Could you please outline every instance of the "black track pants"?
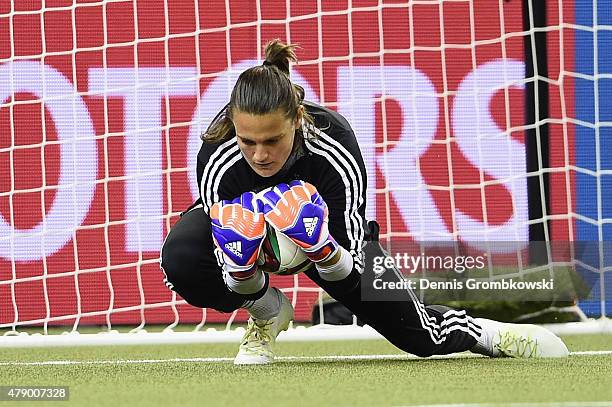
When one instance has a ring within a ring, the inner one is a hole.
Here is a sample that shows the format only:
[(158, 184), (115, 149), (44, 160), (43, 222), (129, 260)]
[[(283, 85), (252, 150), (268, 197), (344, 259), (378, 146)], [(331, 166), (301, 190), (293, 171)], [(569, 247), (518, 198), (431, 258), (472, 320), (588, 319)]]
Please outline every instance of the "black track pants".
[[(323, 280), (314, 267), (305, 274), (333, 297), (347, 307), (360, 319), (374, 328), (393, 344), (404, 351), (420, 356), (428, 356), (436, 354), (446, 354), (468, 350), (473, 347), (481, 328), (464, 312), (437, 305), (425, 306), (406, 292), (406, 301), (362, 301), (360, 283), (348, 290), (340, 284)], [(166, 285), (177, 293), (193, 306), (204, 308), (212, 308), (222, 312), (231, 312), (240, 307), (247, 301), (258, 298), (267, 289), (268, 279), (263, 290), (254, 296), (240, 295), (229, 290), (224, 282), (221, 270), (216, 261), (211, 232), (210, 220), (201, 207), (195, 207), (183, 215), (171, 230), (164, 243), (161, 254), (161, 263), (165, 276)]]

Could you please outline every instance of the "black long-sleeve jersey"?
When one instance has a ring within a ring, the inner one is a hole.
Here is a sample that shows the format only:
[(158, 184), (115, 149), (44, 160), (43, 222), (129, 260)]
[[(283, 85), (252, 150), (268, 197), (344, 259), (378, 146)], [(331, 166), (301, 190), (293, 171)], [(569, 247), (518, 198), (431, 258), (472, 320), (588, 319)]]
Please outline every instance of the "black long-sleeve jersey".
[(283, 168), (272, 177), (261, 177), (253, 170), (242, 156), (235, 136), (221, 143), (203, 143), (198, 155), (197, 168), (197, 178), (204, 210), (208, 214), (213, 203), (226, 199), (233, 199), (248, 191), (257, 192), (280, 183), (288, 183), (293, 180), (302, 180), (315, 186), (329, 208), (329, 232), (339, 244), (350, 252), (354, 260), (354, 267), (361, 273), (363, 269), (363, 261), (361, 253), (361, 245), (364, 238), (367, 174), (355, 134), (346, 119), (336, 112), (310, 102), (305, 102), (304, 107), (314, 120), (314, 124), (304, 124), (302, 131), (304, 137), (296, 137), (294, 149)]

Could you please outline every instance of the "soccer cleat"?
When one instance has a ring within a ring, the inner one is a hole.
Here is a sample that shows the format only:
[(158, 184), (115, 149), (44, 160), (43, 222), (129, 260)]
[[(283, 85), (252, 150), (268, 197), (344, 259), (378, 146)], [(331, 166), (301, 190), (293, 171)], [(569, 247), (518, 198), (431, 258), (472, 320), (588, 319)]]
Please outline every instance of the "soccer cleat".
[(493, 357), (536, 358), (542, 358), (565, 357), (569, 355), (569, 351), (561, 339), (547, 329), (536, 325), (504, 323), (486, 319), (476, 318), (475, 322), (483, 328), (483, 339), (474, 347), (473, 352), (482, 354)]
[(243, 338), (237, 355), (234, 360), (234, 364), (241, 365), (269, 364), (274, 361), (274, 353), (273, 348), (276, 338), (280, 332), (288, 329), (289, 323), (293, 320), (294, 314), (293, 308), (287, 297), (278, 291), (281, 297), (281, 303), (278, 315), (269, 320), (249, 319), (247, 329)]

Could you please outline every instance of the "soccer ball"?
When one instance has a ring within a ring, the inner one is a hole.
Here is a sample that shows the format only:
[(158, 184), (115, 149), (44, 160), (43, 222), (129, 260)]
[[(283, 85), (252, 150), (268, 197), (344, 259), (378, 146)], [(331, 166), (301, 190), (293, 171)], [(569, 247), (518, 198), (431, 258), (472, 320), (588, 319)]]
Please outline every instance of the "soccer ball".
[(280, 275), (290, 275), (299, 273), (308, 269), (312, 264), (298, 245), (297, 245), (290, 239), (283, 234), (276, 231), (271, 225), (267, 224), (267, 233), (261, 248), (257, 262), (259, 269), (269, 273)]

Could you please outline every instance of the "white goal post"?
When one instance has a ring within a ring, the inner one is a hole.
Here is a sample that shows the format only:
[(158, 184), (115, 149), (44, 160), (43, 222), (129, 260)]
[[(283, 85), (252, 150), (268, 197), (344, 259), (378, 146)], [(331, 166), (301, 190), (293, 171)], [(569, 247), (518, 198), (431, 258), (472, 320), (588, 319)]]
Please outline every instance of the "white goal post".
[[(611, 0), (597, 0), (589, 4), (567, 0), (412, 0), (274, 1), (220, 0), (205, 4), (196, 0), (101, 0), (93, 2), (50, 0), (39, 2), (0, 2), (0, 346), (36, 346), (121, 343), (170, 343), (238, 341), (247, 315), (243, 309), (230, 315), (191, 306), (164, 286), (158, 254), (168, 229), (199, 195), (195, 171), (201, 133), (226, 101), (239, 72), (261, 62), (264, 43), (275, 38), (299, 44), (299, 63), (292, 68), (292, 79), (304, 87), (308, 99), (339, 111), (353, 125), (368, 172), (367, 218), (378, 220), (384, 242), (459, 241), (464, 248), (494, 248), (500, 242), (544, 241), (546, 261), (535, 266), (552, 274), (559, 264), (586, 273), (590, 286), (589, 297), (555, 309), (575, 313), (582, 322), (549, 326), (558, 333), (612, 332), (609, 318), (612, 311), (612, 112), (612, 59), (607, 48), (612, 40)], [(273, 276), (271, 282), (285, 292), (296, 309), (296, 326), (309, 325), (313, 313), (323, 318), (324, 293), (305, 276)], [(377, 339), (378, 333), (355, 324), (342, 327), (297, 327), (281, 335), (281, 340)], [(510, 256), (508, 276), (523, 278), (535, 269), (530, 257)], [(560, 259), (554, 255), (555, 242), (583, 242), (582, 249)]]

